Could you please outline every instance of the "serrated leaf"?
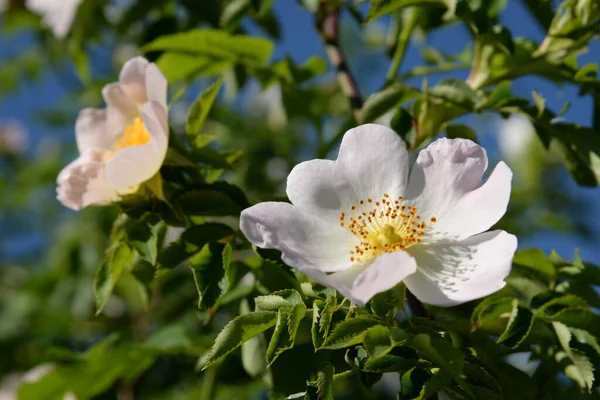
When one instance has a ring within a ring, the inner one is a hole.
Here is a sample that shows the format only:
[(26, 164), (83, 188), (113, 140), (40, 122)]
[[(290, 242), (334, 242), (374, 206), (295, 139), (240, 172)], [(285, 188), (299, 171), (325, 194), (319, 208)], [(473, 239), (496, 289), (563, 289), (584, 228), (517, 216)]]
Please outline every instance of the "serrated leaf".
[(327, 364), (321, 368), (317, 374), (317, 394), (319, 400), (334, 400), (333, 383), (333, 378), (335, 370), (331, 364)]
[(199, 309), (206, 309), (214, 306), (217, 302), (219, 298), (225, 291), (227, 284), (224, 280), (225, 276), (225, 271), (223, 263), (223, 253), (225, 246), (222, 244), (213, 242), (204, 246), (199, 253), (189, 260), (189, 265), (192, 271), (199, 297), (198, 306)]
[(372, 327), (381, 324), (381, 321), (377, 318), (362, 316), (356, 316), (358, 317), (343, 321), (334, 326), (333, 330), (323, 344), (322, 349), (340, 349), (352, 346), (361, 343), (367, 330)]
[(392, 348), (391, 332), (388, 327), (381, 325), (377, 325), (367, 330), (364, 335), (363, 344), (365, 349), (370, 357), (378, 357), (387, 354)]
[(414, 353), (406, 356), (400, 356), (396, 354), (389, 354), (376, 358), (368, 358), (363, 367), (365, 371), (382, 373), (393, 372), (402, 373), (414, 367), (420, 362), (417, 354), (415, 351)]
[[(267, 369), (267, 365), (266, 358), (262, 355), (266, 354), (267, 345), (264, 334), (259, 334), (254, 337), (249, 339), (241, 345), (241, 358), (244, 369), (251, 377), (255, 378), (263, 374)], [(243, 299), (240, 303), (240, 314), (245, 315), (250, 313), (250, 307), (247, 300)]]
[(291, 308), (297, 305), (304, 304), (302, 297), (298, 291), (293, 289), (284, 289), (286, 290), (276, 291), (269, 295), (261, 296), (255, 298), (255, 307), (256, 311), (276, 311), (280, 308), (285, 307)]
[[(536, 311), (536, 315), (543, 316), (546, 314), (551, 315), (555, 314), (562, 310), (566, 308), (575, 307), (580, 307), (587, 308), (588, 306), (587, 302), (583, 299), (575, 295), (560, 295), (560, 294), (556, 297), (552, 298), (540, 305)], [(532, 299), (532, 305), (535, 299), (536, 298)]]
[(588, 393), (591, 393), (594, 377), (594, 367), (584, 353), (570, 347), (571, 333), (566, 325), (559, 322), (552, 322), (552, 324), (562, 347), (570, 359), (572, 364), (565, 368), (565, 374), (579, 384), (582, 389), (587, 389)]
[(467, 110), (472, 110), (477, 100), (477, 94), (462, 80), (448, 78), (440, 81), (435, 86), (431, 87), (427, 93), (427, 95), (450, 102)]
[(236, 317), (224, 327), (215, 340), (203, 369), (205, 369), (236, 349), (249, 339), (259, 334), (276, 325), (277, 319), (277, 313), (270, 311), (264, 311), (260, 312), (254, 312)]
[(188, 112), (186, 126), (186, 130), (190, 144), (194, 145), (196, 136), (201, 133), (203, 127), (209, 112), (224, 81), (224, 77), (221, 77), (208, 88), (198, 96), (198, 97), (191, 105)]
[(233, 234), (233, 230), (225, 225), (217, 223), (206, 223), (201, 225), (197, 225), (186, 229), (176, 241), (172, 243), (159, 254), (158, 259), (159, 265), (164, 268), (173, 268), (181, 263), (194, 254), (202, 249), (205, 245), (211, 241), (217, 241), (227, 237)]
[(101, 313), (112, 292), (123, 272), (123, 271), (131, 269), (135, 254), (132, 248), (123, 240), (113, 244), (106, 254), (103, 262), (96, 272), (94, 283), (94, 287), (97, 311), (96, 316)]
[(574, 307), (570, 307), (560, 311), (548, 318), (555, 322), (559, 322), (569, 327), (585, 330), (597, 337), (600, 337), (600, 316), (596, 314), (588, 308)]
[(177, 81), (206, 76), (215, 76), (224, 73), (233, 66), (235, 60), (229, 58), (217, 59), (213, 57), (198, 54), (180, 53), (167, 51), (160, 56), (156, 62), (157, 65), (164, 74), (168, 82), (172, 83)]
[(493, 322), (498, 320), (501, 316), (505, 315), (506, 317), (510, 316), (513, 309), (513, 303), (516, 298), (509, 297), (497, 298), (489, 297), (480, 302), (473, 311), (470, 322), (471, 322), (471, 329), (475, 330), (488, 322)]
[(271, 365), (281, 353), (293, 347), (298, 327), (305, 314), (306, 308), (303, 302), (290, 307), (280, 307), (277, 312), (277, 321), (274, 332), (267, 348), (266, 357), (268, 365)]
[(459, 384), (464, 383), (462, 377), (464, 365), (464, 356), (462, 352), (446, 340), (434, 338), (427, 334), (418, 334), (409, 341), (410, 346), (416, 349), (424, 357), (440, 367), (443, 371), (454, 379)]
[(154, 266), (157, 262), (158, 244), (158, 240), (162, 230), (163, 232), (166, 228), (165, 223), (155, 216), (147, 215), (138, 221), (129, 217), (124, 226), (127, 237), (126, 241), (134, 248), (135, 248), (140, 256)]
[(501, 343), (510, 348), (515, 348), (526, 339), (533, 325), (534, 319), (534, 315), (529, 309), (519, 306), (517, 298), (512, 301), (512, 311), (506, 328), (496, 343)]

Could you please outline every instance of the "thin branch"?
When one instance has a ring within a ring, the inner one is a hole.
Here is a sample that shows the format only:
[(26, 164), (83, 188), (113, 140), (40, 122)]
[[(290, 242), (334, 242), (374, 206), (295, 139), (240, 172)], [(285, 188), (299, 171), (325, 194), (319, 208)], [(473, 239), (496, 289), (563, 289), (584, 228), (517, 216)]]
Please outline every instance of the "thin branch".
[(342, 90), (349, 100), (355, 117), (359, 124), (361, 121), (361, 109), (363, 105), (363, 100), (360, 94), (357, 83), (349, 69), (345, 56), (341, 48), (339, 40), (339, 30), (340, 8), (328, 10), (323, 13), (317, 13), (316, 24), (319, 32), (326, 47), (327, 54), (330, 61), (337, 71), (338, 80)]
[(407, 10), (406, 19), (402, 21), (402, 24), (391, 63), (386, 75), (386, 83), (392, 82), (395, 78), (399, 70), (405, 56), (413, 31), (417, 24), (420, 13), (418, 7), (412, 7), (411, 9)]

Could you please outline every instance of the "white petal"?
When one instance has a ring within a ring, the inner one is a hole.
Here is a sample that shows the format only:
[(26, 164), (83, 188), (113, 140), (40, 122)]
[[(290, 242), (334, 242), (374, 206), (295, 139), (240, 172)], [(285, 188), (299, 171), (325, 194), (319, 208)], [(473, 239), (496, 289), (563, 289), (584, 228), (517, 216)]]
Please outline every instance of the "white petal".
[(326, 277), (327, 282), (320, 282), (329, 286), (333, 287), (353, 302), (360, 306), (364, 305), (375, 295), (390, 289), (405, 279), (417, 270), (417, 265), (415, 259), (405, 252), (400, 251), (389, 253), (385, 253), (379, 256), (370, 264), (357, 266), (350, 270), (340, 271)]
[(145, 87), (146, 87), (148, 100), (156, 102), (162, 106), (166, 111), (167, 107), (167, 81), (164, 75), (160, 70), (154, 63), (150, 63), (146, 68)]
[(461, 241), (449, 241), (410, 248), (410, 252), (417, 262), (417, 272), (407, 277), (404, 281), (407, 287), (417, 298), (423, 302), (443, 307), (448, 307), (483, 297), (495, 292), (505, 286), (504, 280), (510, 272), (513, 256), (517, 247), (517, 241), (516, 237), (503, 231), (497, 230), (476, 235)]
[(118, 190), (125, 190), (135, 185), (140, 184), (151, 178), (159, 171), (165, 158), (168, 146), (168, 128), (165, 123), (166, 119), (166, 115), (162, 106), (156, 103), (148, 102), (142, 108), (142, 119), (147, 130), (150, 136), (150, 141), (142, 145), (128, 147), (117, 151), (114, 156), (108, 162), (106, 166), (106, 175), (109, 182)]
[(396, 133), (385, 126), (373, 124), (365, 124), (350, 130), (345, 134), (340, 147), (338, 159), (334, 162), (323, 160), (312, 160), (297, 165), (288, 176), (287, 193), (293, 204), (329, 220), (339, 217), (341, 211), (346, 211), (351, 203), (357, 205), (358, 200), (371, 198), (378, 200), (386, 193), (393, 197), (404, 194), (408, 178), (408, 153), (402, 141)]
[(285, 263), (302, 271), (306, 269), (316, 269), (323, 272), (329, 272), (342, 270), (351, 267), (350, 252), (358, 242), (355, 236), (338, 225), (328, 223), (309, 214), (304, 213), (296, 207), (288, 203), (272, 202), (263, 202), (241, 212), (240, 229), (252, 244), (262, 248), (271, 248), (280, 250)]
[(484, 231), (488, 229), (499, 220), (506, 211), (510, 195), (512, 172), (505, 163), (499, 163), (486, 182), (482, 182), (482, 177), (487, 167), (487, 157), (484, 149), (472, 141), (463, 139), (450, 139), (442, 138), (433, 143), (420, 153), (411, 172), (406, 198), (416, 206), (418, 214), (428, 221), (431, 216), (438, 220), (427, 231), (423, 238), (425, 242), (442, 238), (459, 240)]
[(134, 57), (126, 62), (122, 68), (119, 77), (120, 84), (123, 90), (136, 104), (141, 105), (148, 101), (148, 97), (146, 87), (146, 71), (149, 63), (144, 57)]
[(102, 90), (102, 94), (108, 108), (115, 108), (121, 112), (127, 120), (131, 120), (140, 115), (140, 107), (130, 99), (124, 91), (119, 83), (111, 83), (104, 86)]
[(116, 192), (111, 186), (105, 177), (104, 151), (97, 149), (88, 149), (76, 160), (62, 170), (57, 179), (57, 198), (64, 205), (74, 210), (78, 210), (90, 205), (105, 205), (120, 199)]
[(107, 120), (107, 110), (101, 109), (86, 108), (79, 112), (75, 128), (77, 145), (80, 154), (89, 149), (97, 149), (110, 150), (114, 143), (123, 132), (123, 130), (119, 131), (109, 127)]
[(70, 30), (78, 8), (82, 0), (62, 0), (58, 1), (54, 0), (26, 0), (26, 7), (30, 10), (42, 16), (44, 23), (50, 27), (56, 37), (61, 39), (65, 37)]

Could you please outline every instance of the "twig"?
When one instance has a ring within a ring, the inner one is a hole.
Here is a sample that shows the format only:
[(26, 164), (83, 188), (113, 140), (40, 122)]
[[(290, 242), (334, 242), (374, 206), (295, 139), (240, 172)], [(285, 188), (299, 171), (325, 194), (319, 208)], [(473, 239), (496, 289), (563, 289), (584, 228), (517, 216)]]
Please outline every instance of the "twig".
[(342, 90), (349, 100), (353, 111), (354, 116), (359, 124), (361, 120), (361, 109), (363, 105), (363, 100), (360, 94), (357, 83), (349, 69), (346, 59), (339, 42), (339, 29), (340, 9), (336, 8), (331, 10), (321, 10), (317, 13), (316, 22), (317, 28), (325, 44), (328, 57), (333, 66), (336, 68), (338, 80)]
[(420, 14), (418, 7), (413, 7), (407, 11), (407, 18), (402, 21), (403, 25), (400, 30), (395, 50), (393, 55), (391, 64), (386, 75), (386, 83), (391, 83), (395, 78), (402, 63), (413, 31), (417, 24), (418, 18)]

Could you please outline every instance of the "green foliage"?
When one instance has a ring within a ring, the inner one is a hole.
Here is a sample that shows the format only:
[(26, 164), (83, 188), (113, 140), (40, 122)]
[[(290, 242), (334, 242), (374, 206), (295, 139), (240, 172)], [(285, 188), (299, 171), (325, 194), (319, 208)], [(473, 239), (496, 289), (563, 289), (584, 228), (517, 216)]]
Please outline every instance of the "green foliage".
[[(80, 108), (101, 106), (103, 85), (117, 79), (116, 69), (131, 48), (136, 48), (161, 69), (170, 84), (169, 148), (160, 172), (111, 207), (86, 209), (74, 217), (57, 211), (54, 188), (59, 169), (75, 156), (75, 145), (46, 143), (21, 155), (0, 142), (0, 355), (0, 394), (6, 378), (41, 364), (51, 365), (43, 376), (19, 385), (18, 396), (24, 399), (63, 399), (69, 392), (78, 398), (219, 399), (265, 398), (294, 399), (375, 398), (373, 385), (389, 372), (401, 384), (396, 399), (436, 399), (441, 391), (451, 399), (597, 399), (600, 382), (600, 268), (576, 255), (572, 261), (536, 248), (519, 249), (504, 288), (482, 299), (451, 308), (414, 307), (403, 283), (373, 297), (365, 307), (356, 307), (332, 289), (324, 288), (284, 263), (278, 250), (252, 248), (239, 229), (239, 213), (258, 201), (285, 200), (285, 174), (303, 159), (333, 157), (345, 131), (359, 124), (388, 122), (413, 153), (440, 135), (486, 142), (479, 122), (519, 114), (531, 122), (536, 136), (509, 165), (515, 171), (510, 208), (498, 226), (526, 240), (529, 235), (550, 230), (595, 239), (584, 204), (564, 181), (570, 177), (577, 185), (593, 187), (600, 185), (600, 83), (597, 63), (583, 63), (581, 56), (600, 33), (598, 0), (565, 0), (558, 6), (547, 0), (518, 0), (543, 30), (541, 42), (514, 35), (504, 23), (511, 18), (508, 0), (374, 0), (368, 1), (298, 0), (294, 12), (313, 21), (291, 33), (311, 45), (310, 30), (323, 38), (323, 47), (302, 49), (303, 59), (283, 46), (290, 31), (277, 7), (284, 3), (271, 0), (180, 0), (138, 1), (124, 6), (100, 0), (84, 0), (65, 39), (54, 38), (47, 21), (19, 1), (9, 1), (0, 27), (9, 45), (0, 67), (0, 98), (5, 99), (52, 74), (63, 88), (65, 99), (31, 117), (42, 126), (72, 130)], [(567, 101), (560, 111), (542, 84), (524, 97), (515, 96), (523, 78), (535, 76), (553, 88), (567, 86), (589, 101), (592, 117), (588, 125), (572, 124)], [(470, 35), (456, 55), (432, 46), (431, 36), (446, 35), (448, 26), (460, 26)], [(48, 249), (13, 257), (6, 252), (18, 237), (39, 238)]]

